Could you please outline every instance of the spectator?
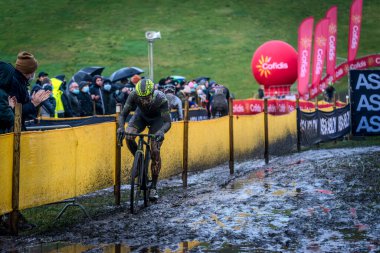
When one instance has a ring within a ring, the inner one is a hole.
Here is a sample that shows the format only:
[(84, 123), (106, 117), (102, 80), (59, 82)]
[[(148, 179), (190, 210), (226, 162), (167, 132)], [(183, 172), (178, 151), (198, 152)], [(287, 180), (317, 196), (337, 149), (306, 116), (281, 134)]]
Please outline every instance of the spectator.
[(39, 72), (38, 76), (38, 80), (37, 78), (35, 85), (32, 87), (31, 91), (31, 95), (34, 91), (35, 92), (41, 89), (42, 89), (42, 82), (48, 75), (48, 73), (41, 71), (43, 72)]
[[(41, 106), (40, 115), (44, 117), (54, 117), (55, 115), (56, 101), (54, 97), (52, 92), (53, 88), (52, 85), (46, 84), (46, 82), (43, 86), (43, 90), (51, 92), (50, 93), (50, 95), (48, 99), (41, 103)], [(45, 78), (44, 81), (46, 80)]]
[(189, 101), (191, 90), (189, 86), (187, 85), (186, 85), (176, 94), (179, 99), (180, 97), (180, 99), (182, 103), (182, 107), (186, 106), (185, 105), (185, 102), (186, 100)]
[(196, 90), (197, 92), (198, 101), (198, 105), (204, 108), (207, 108), (207, 102), (208, 104), (207, 96), (206, 91), (207, 93), (205, 85), (199, 85)]
[(332, 84), (329, 84), (327, 88), (325, 89), (324, 93), (324, 97), (325, 101), (330, 103), (333, 102), (335, 93), (335, 89)]
[(132, 76), (130, 80), (132, 82), (129, 82), (135, 86), (136, 86), (136, 85), (141, 79), (142, 78), (138, 75), (133, 75), (135, 76)]
[(25, 130), (25, 121), (28, 120), (35, 119), (37, 115), (39, 105), (49, 97), (50, 93), (49, 91), (40, 90), (29, 95), (27, 87), (34, 78), (35, 72), (38, 66), (37, 60), (35, 59), (33, 55), (24, 51), (18, 54), (15, 66), (14, 68), (10, 63), (0, 62), (0, 133), (8, 132), (12, 130), (14, 122), (14, 113), (13, 108), (16, 102), (22, 104), (22, 129)]
[(99, 115), (104, 115), (105, 113), (104, 95), (102, 91), (102, 90), (104, 83), (103, 77), (99, 75), (95, 75), (93, 79), (93, 83), (91, 87), (90, 88), (90, 94), (93, 101), (95, 101), (96, 114)]
[(51, 81), (53, 89), (53, 97), (55, 98), (56, 104), (55, 113), (55, 117), (61, 118), (65, 117), (65, 113), (63, 104), (61, 98), (62, 98), (62, 94), (66, 91), (66, 84), (65, 75), (58, 75), (51, 79)]
[[(177, 110), (178, 114), (178, 119), (179, 121), (183, 120), (183, 116), (182, 103), (181, 99), (174, 95), (175, 91), (175, 86), (170, 84), (165, 86), (164, 91), (166, 97), (168, 101), (169, 106), (169, 110)], [(173, 118), (172, 119), (173, 121)]]
[(259, 99), (263, 99), (264, 97), (264, 91), (262, 87), (261, 86), (258, 90), (258, 97)]
[(89, 93), (89, 86), (88, 82), (84, 81), (81, 81), (79, 85), (79, 89), (80, 91), (78, 95), (78, 99), (80, 106), (80, 116), (92, 116), (93, 114), (93, 103), (91, 99), (91, 97)]
[(211, 99), (210, 106), (212, 117), (216, 117), (217, 116), (221, 117), (227, 115), (228, 115), (228, 100), (230, 96), (229, 94), (229, 90), (225, 87), (223, 85), (215, 84), (211, 90), (210, 89)]
[(80, 106), (77, 95), (79, 94), (79, 87), (78, 83), (74, 82), (72, 82), (69, 86), (69, 90), (65, 91), (62, 95), (62, 102), (64, 107), (65, 113), (65, 117), (79, 117), (81, 111)]
[(104, 80), (104, 83), (102, 91), (103, 97), (104, 106), (105, 110), (105, 114), (107, 115), (116, 113), (116, 100), (115, 96), (116, 86), (112, 86), (110, 80)]
[(135, 87), (132, 83), (128, 82), (128, 80), (127, 78), (120, 80), (120, 85), (121, 92), (115, 96), (117, 102), (122, 104), (123, 107), (127, 99), (130, 94), (135, 88)]

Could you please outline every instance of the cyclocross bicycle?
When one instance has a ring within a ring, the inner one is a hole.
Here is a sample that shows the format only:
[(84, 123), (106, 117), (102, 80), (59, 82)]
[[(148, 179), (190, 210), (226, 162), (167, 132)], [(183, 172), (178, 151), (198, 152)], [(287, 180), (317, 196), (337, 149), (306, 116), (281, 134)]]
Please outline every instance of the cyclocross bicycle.
[[(131, 177), (130, 204), (130, 211), (132, 214), (136, 213), (139, 207), (139, 202), (142, 198), (146, 208), (149, 204), (149, 188), (148, 184), (150, 181), (148, 175), (148, 169), (151, 157), (150, 154), (150, 145), (151, 139), (157, 138), (152, 134), (140, 134), (126, 133), (126, 135), (138, 137), (138, 148), (135, 154), (133, 164)], [(143, 139), (147, 136), (147, 140)], [(145, 147), (145, 153), (144, 150), (144, 145)]]

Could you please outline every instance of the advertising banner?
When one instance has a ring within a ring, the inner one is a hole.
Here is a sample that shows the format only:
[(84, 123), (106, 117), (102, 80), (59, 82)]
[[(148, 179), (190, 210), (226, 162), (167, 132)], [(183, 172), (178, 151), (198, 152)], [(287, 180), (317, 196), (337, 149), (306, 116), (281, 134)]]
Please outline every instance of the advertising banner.
[(326, 68), (326, 74), (331, 76), (333, 80), (335, 79), (335, 75), (336, 55), (337, 31), (337, 6), (332, 6), (327, 12), (326, 16), (329, 20), (328, 31), (327, 55)]
[(308, 96), (309, 92), (309, 84), (310, 66), (311, 50), (314, 18), (310, 17), (303, 20), (298, 30), (298, 53), (299, 51), (298, 58), (298, 92), (301, 97)]
[(350, 132), (350, 113), (349, 106), (345, 106), (345, 107), (337, 109), (331, 112), (325, 112), (318, 110), (312, 113), (308, 113), (300, 111), (299, 123), (301, 135), (301, 145), (311, 145), (316, 144), (321, 142), (330, 141), (342, 137)]
[(350, 70), (351, 101), (352, 132), (353, 136), (374, 135), (380, 135), (380, 70)]
[(324, 63), (326, 57), (327, 43), (328, 31), (329, 19), (325, 18), (320, 20), (316, 26), (315, 32), (314, 43), (313, 61), (312, 72), (312, 87), (310, 90), (310, 98), (315, 97), (318, 93), (318, 89), (321, 78), (322, 78)]
[(353, 0), (350, 10), (349, 32), (348, 51), (348, 57), (347, 62), (350, 63), (356, 58), (357, 51), (359, 46), (361, 28), (362, 18), (362, 6), (363, 0)]
[[(252, 115), (260, 113), (264, 111), (264, 103), (262, 99), (248, 99), (244, 100), (233, 100), (233, 115)], [(272, 99), (268, 101), (268, 113), (272, 115), (282, 115), (290, 113), (296, 109), (296, 100), (280, 99)], [(310, 101), (300, 100), (299, 103), (301, 110), (308, 111), (315, 109), (315, 103)], [(317, 106), (320, 108), (324, 108), (333, 107), (333, 104), (329, 103), (322, 103)], [(336, 105), (338, 107), (343, 107), (347, 105), (337, 100)]]

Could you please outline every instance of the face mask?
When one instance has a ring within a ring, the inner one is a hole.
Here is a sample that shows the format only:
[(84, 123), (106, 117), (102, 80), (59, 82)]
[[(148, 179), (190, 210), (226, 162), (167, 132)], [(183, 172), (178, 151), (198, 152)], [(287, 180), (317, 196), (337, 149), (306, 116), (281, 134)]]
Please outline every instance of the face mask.
[(82, 88), (82, 92), (87, 93), (89, 92), (89, 88), (90, 87), (86, 86)]
[(103, 90), (110, 91), (112, 87), (110, 84), (106, 84), (102, 87), (105, 89)]
[(73, 92), (71, 93), (78, 94), (79, 94), (79, 89), (75, 89), (71, 91)]

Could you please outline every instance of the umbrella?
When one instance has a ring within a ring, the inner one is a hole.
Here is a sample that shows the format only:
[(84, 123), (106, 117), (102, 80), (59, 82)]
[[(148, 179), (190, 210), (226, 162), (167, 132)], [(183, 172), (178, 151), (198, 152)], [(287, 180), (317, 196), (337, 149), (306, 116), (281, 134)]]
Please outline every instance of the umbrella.
[(100, 75), (101, 75), (101, 74), (105, 67), (93, 66), (91, 67), (81, 68), (83, 69), (79, 70), (87, 73), (91, 75), (91, 76)]
[(171, 78), (178, 81), (182, 81), (186, 79), (185, 77), (176, 75), (172, 75), (174, 76), (170, 76)]
[(110, 77), (111, 82), (115, 82), (120, 80), (123, 79), (127, 78), (132, 77), (132, 76), (137, 74), (138, 75), (144, 72), (142, 69), (135, 67), (124, 67), (126, 68), (122, 68), (114, 72)]
[(203, 77), (199, 77), (195, 79), (194, 80), (198, 83), (202, 80), (210, 80), (210, 77), (206, 77), (202, 76)]
[(92, 82), (93, 76), (97, 75), (101, 75), (101, 74), (105, 67), (93, 66), (91, 67), (86, 67), (81, 69), (76, 73), (73, 76), (70, 81), (70, 85), (73, 82), (77, 82), (78, 84), (82, 81), (85, 81)]

